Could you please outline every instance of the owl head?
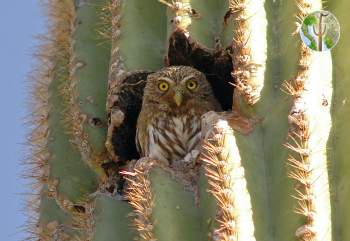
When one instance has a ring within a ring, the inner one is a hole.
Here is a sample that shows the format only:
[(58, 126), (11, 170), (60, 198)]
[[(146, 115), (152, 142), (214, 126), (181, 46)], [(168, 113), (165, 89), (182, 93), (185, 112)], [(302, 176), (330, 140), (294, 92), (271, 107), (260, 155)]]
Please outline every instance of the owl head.
[(164, 68), (157, 72), (148, 75), (147, 82), (144, 94), (144, 105), (148, 104), (159, 107), (159, 109), (166, 111), (170, 110), (173, 111), (185, 111), (191, 108), (213, 101), (213, 93), (211, 87), (204, 74), (194, 68), (187, 66), (173, 66)]

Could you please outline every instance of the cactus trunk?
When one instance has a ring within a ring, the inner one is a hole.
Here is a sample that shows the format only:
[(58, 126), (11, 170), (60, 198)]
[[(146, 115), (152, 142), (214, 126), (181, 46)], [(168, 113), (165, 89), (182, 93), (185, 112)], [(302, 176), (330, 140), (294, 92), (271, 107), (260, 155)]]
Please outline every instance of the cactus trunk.
[[(349, 3), (344, 0), (335, 0), (329, 3), (329, 8), (339, 19), (344, 33), (338, 45), (332, 52), (314, 52), (301, 43), (297, 36), (290, 36), (295, 30), (295, 20), (299, 25), (308, 13), (323, 9), (321, 0), (270, 1), (256, 0), (230, 0), (219, 2), (208, 0), (63, 0), (51, 0), (46, 7), (50, 23), (39, 54), (40, 65), (34, 80), (33, 131), (28, 143), (33, 147), (28, 176), (35, 179), (34, 187), (38, 189), (29, 202), (33, 212), (28, 221), (28, 229), (32, 240), (147, 241), (203, 241), (207, 240), (264, 241), (341, 241), (350, 240), (349, 217), (346, 204), (349, 196), (348, 161), (349, 100), (347, 62), (350, 49), (344, 40), (350, 31), (346, 16)], [(148, 74), (168, 65), (191, 65), (204, 73), (224, 111), (219, 113), (209, 112), (203, 116), (201, 154), (190, 166), (175, 168), (165, 166), (158, 161), (140, 157), (135, 144), (136, 121), (141, 108), (143, 91)], [(322, 39), (322, 20), (317, 35)]]

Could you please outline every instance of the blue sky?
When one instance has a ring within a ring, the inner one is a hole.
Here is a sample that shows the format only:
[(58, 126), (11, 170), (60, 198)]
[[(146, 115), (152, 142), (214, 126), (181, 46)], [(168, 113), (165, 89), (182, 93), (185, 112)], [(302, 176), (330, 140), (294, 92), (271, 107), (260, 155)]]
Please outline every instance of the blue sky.
[(44, 21), (42, 8), (40, 5), (40, 0), (11, 0), (7, 1), (2, 1), (0, 19), (0, 65), (1, 81), (2, 85), (0, 89), (0, 108), (1, 112), (0, 125), (0, 129), (1, 137), (0, 141), (1, 159), (2, 170), (0, 176), (0, 188), (1, 192), (0, 205), (0, 241), (18, 241), (24, 239), (24, 234), (20, 231), (20, 227), (24, 225), (25, 217), (21, 209), (23, 209), (23, 197), (19, 194), (29, 191), (25, 185), (25, 181), (20, 179), (20, 175), (24, 168), (19, 164), (25, 155), (25, 136), (28, 131), (24, 123), (27, 112), (26, 107), (26, 99), (28, 99), (28, 83), (26, 76), (34, 62), (34, 58), (30, 56), (33, 52), (33, 48), (37, 43), (34, 37), (38, 34), (44, 32)]

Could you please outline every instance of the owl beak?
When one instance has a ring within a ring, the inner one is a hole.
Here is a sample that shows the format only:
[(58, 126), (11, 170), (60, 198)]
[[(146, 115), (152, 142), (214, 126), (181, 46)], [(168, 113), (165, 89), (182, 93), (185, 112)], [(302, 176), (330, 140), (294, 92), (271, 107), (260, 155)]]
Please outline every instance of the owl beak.
[(180, 91), (176, 91), (174, 95), (174, 100), (177, 106), (180, 106), (181, 105), (183, 100), (183, 96), (181, 92)]

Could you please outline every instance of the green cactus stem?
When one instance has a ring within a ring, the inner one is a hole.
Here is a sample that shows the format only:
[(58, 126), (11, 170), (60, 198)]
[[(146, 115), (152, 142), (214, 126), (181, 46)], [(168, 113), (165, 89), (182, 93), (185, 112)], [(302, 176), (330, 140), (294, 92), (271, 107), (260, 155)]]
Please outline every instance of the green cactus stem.
[[(70, 33), (67, 29), (66, 36), (62, 36), (62, 39), (57, 39), (57, 51), (61, 54), (52, 57), (56, 59), (52, 71), (52, 80), (48, 90), (50, 94), (49, 100), (50, 110), (48, 120), (48, 124), (50, 131), (48, 138), (48, 150), (52, 155), (48, 162), (50, 167), (50, 176), (49, 180), (51, 186), (55, 186), (58, 196), (61, 196), (58, 201), (60, 202), (66, 198), (74, 203), (82, 200), (85, 196), (96, 188), (96, 176), (83, 161), (79, 151), (72, 145), (71, 141), (74, 137), (70, 135), (66, 127), (67, 126), (65, 112), (68, 108), (65, 101), (65, 97), (63, 89), (69, 76), (69, 63), (70, 59), (69, 50), (71, 42)], [(66, 24), (69, 31), (73, 19)], [(66, 13), (58, 12), (57, 15), (62, 17)], [(61, 7), (62, 11), (70, 11), (67, 8)]]
[(160, 169), (153, 169), (150, 174), (151, 190), (154, 194), (154, 205), (152, 214), (155, 225), (154, 226), (154, 233), (157, 240), (171, 241), (182, 240), (194, 240), (198, 239), (201, 233), (207, 230), (201, 230), (200, 222), (201, 216), (200, 210), (196, 206), (195, 198), (197, 194), (195, 190), (184, 190), (184, 185), (169, 177), (169, 173), (165, 172)]
[(156, 70), (163, 66), (163, 59), (165, 54), (166, 30), (166, 15), (165, 6), (156, 1), (148, 0), (142, 2), (135, 0), (129, 1), (121, 1), (120, 24), (120, 35), (117, 41), (121, 57), (124, 62), (126, 72), (127, 71), (142, 70)]
[(136, 232), (130, 228), (132, 223), (130, 219), (131, 208), (126, 201), (117, 200), (107, 195), (101, 194), (97, 194), (90, 208), (92, 217), (89, 217), (93, 220), (92, 227), (93, 227), (91, 235), (92, 236), (91, 240), (96, 241), (124, 241), (133, 240), (136, 236)]
[(57, 204), (55, 200), (49, 198), (45, 195), (41, 196), (40, 213), (41, 214), (37, 224), (37, 229), (33, 230), (34, 234), (33, 240), (35, 239), (39, 239), (44, 241), (48, 241), (53, 240), (56, 236), (60, 240), (64, 240), (71, 241), (76, 240), (80, 237), (83, 238), (84, 230), (77, 230), (72, 228), (73, 220), (71, 216), (63, 211)]

